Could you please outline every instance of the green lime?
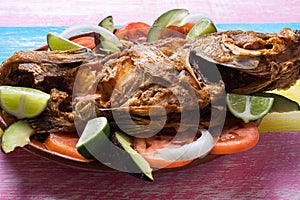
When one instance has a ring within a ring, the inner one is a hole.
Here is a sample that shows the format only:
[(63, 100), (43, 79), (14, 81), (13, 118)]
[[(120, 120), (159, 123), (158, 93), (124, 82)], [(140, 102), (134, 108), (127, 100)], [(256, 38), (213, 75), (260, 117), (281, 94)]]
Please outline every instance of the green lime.
[[(83, 132), (80, 137), (78, 142), (76, 145), (76, 147), (79, 153), (83, 156), (88, 159), (94, 158), (93, 154), (96, 152), (101, 152), (102, 146), (105, 141), (108, 139), (104, 139), (109, 136), (110, 132), (110, 128), (107, 119), (104, 117), (97, 117), (99, 118), (95, 118), (88, 121)], [(92, 150), (93, 152), (90, 151)]]
[(197, 38), (197, 37), (205, 34), (217, 32), (217, 29), (213, 22), (208, 18), (202, 18), (197, 22), (189, 32), (186, 37), (187, 40), (193, 40)]
[(36, 89), (23, 87), (7, 86), (0, 86), (0, 105), (3, 110), (19, 119), (36, 117), (37, 116), (44, 111), (50, 98), (50, 95), (41, 91)]
[(230, 112), (236, 117), (242, 119), (245, 123), (262, 118), (263, 117), (269, 112), (272, 107), (275, 98), (256, 96), (245, 95), (231, 94), (227, 94), (226, 101), (227, 99), (227, 105)]
[(2, 139), (1, 147), (4, 152), (4, 153), (8, 153), (12, 151), (17, 147), (22, 147), (26, 145), (30, 142), (30, 136), (32, 136), (35, 132), (35, 130), (25, 121), (21, 120), (14, 123), (7, 128), (3, 134)]
[(52, 33), (48, 33), (47, 36), (47, 43), (50, 50), (71, 50), (73, 49), (86, 48), (82, 46), (65, 38), (58, 35), (56, 35)]

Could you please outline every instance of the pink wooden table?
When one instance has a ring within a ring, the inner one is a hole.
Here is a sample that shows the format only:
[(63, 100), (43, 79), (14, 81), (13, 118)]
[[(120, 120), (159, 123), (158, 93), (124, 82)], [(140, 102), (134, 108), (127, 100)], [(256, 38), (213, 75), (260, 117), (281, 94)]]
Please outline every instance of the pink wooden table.
[[(263, 133), (257, 146), (249, 151), (233, 155), (227, 155), (205, 164), (194, 167), (188, 170), (155, 174), (155, 181), (151, 183), (141, 181), (122, 173), (97, 173), (75, 169), (44, 159), (32, 154), (21, 148), (10, 154), (6, 155), (0, 154), (0, 199), (134, 199), (300, 199), (300, 147), (300, 133)], [(22, 34), (6, 40), (1, 40), (6, 34), (10, 34), (6, 26), (14, 27), (19, 26), (42, 26), (41, 30), (46, 30), (52, 26), (66, 26), (81, 23), (97, 24), (99, 20), (108, 15), (113, 15), (116, 24), (124, 24), (131, 21), (142, 21), (150, 23), (163, 12), (172, 8), (187, 8), (192, 13), (204, 13), (212, 18), (217, 24), (238, 23), (281, 23), (300, 22), (300, 1), (285, 1), (273, 0), (272, 2), (260, 0), (250, 1), (225, 0), (173, 1), (109, 1), (83, 0), (77, 1), (57, 0), (46, 2), (36, 0), (22, 1), (11, 0), (0, 3), (0, 29), (3, 37), (0, 36), (0, 52), (4, 53), (5, 46), (14, 44), (14, 50), (20, 50), (23, 43), (34, 46), (30, 40), (22, 38)]]

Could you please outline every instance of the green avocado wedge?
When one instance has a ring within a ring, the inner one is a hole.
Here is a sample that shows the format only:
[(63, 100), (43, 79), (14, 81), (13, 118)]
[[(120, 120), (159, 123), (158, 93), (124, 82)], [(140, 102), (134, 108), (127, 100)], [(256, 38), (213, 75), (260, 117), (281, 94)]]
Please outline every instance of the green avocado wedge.
[(288, 98), (278, 94), (271, 93), (267, 92), (269, 93), (256, 93), (253, 95), (265, 97), (274, 98), (274, 102), (272, 107), (270, 111), (268, 112), (287, 112), (298, 111), (300, 110), (300, 106), (297, 102), (292, 100)]
[(5, 131), (2, 136), (1, 148), (4, 153), (8, 153), (13, 151), (16, 147), (22, 147), (26, 145), (30, 142), (30, 136), (32, 136), (35, 132), (35, 130), (25, 121), (22, 120), (18, 121), (9, 126)]
[(106, 17), (102, 20), (100, 21), (98, 25), (101, 27), (102, 27), (108, 30), (113, 33), (115, 29), (114, 22), (113, 23), (113, 18), (112, 16), (108, 16)]
[(217, 29), (213, 22), (208, 18), (203, 18), (199, 20), (188, 33), (186, 37), (187, 40), (195, 40), (197, 37), (205, 34), (217, 32)]
[(181, 20), (189, 14), (188, 10), (184, 9), (173, 9), (164, 13), (155, 20), (148, 33), (147, 40), (147, 42), (154, 42), (158, 40), (164, 28), (169, 27), (167, 26), (178, 25), (181, 21)]
[(142, 173), (130, 173), (129, 171), (129, 174), (140, 179), (148, 181), (153, 181), (152, 170), (148, 162), (138, 153), (131, 147), (132, 143), (133, 143), (132, 138), (126, 135), (119, 132), (114, 132), (116, 133), (112, 136), (114, 139), (114, 143), (118, 143), (116, 145), (128, 153), (128, 154), (131, 159), (132, 163), (123, 163), (131, 167), (137, 167), (141, 172)]
[[(95, 33), (95, 39), (97, 47), (96, 50), (100, 52), (98, 53), (107, 53), (116, 52), (120, 52), (120, 51), (119, 47), (107, 38), (106, 38), (98, 33)], [(98, 26), (99, 26), (106, 29), (112, 33), (114, 33), (115, 27), (112, 16), (107, 16), (99, 22)]]

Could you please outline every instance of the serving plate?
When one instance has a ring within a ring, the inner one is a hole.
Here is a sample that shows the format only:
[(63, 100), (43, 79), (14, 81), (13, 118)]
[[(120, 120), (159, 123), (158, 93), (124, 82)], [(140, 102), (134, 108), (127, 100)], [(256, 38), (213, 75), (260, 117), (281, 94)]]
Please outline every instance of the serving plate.
[[(30, 143), (23, 148), (27, 150), (27, 151), (43, 158), (48, 159), (52, 161), (54, 161), (66, 166), (83, 170), (85, 170), (97, 172), (103, 172), (101, 173), (107, 172), (111, 173), (112, 172), (120, 172), (105, 165), (100, 162), (96, 161), (87, 161), (78, 159), (65, 155), (55, 152), (49, 150), (45, 147), (43, 143), (37, 140), (33, 139), (31, 139)], [(197, 166), (201, 164), (204, 164), (213, 160), (221, 156), (219, 155), (214, 155), (210, 154), (205, 157), (200, 159), (196, 159), (189, 164), (182, 167), (166, 169), (163, 169), (155, 170), (155, 172), (168, 172), (176, 170), (182, 170)]]
[[(61, 164), (70, 167), (85, 170), (104, 173), (107, 172), (111, 173), (114, 172), (120, 172), (116, 170), (109, 167), (102, 163), (95, 160), (83, 160), (75, 158), (56, 152), (48, 150), (42, 142), (36, 139), (32, 138), (28, 145), (24, 146), (24, 149), (36, 155), (41, 157)], [(155, 172), (168, 172), (176, 170), (182, 170), (196, 166), (202, 164), (209, 162), (221, 156), (219, 155), (214, 155), (210, 154), (202, 158), (196, 159), (187, 165), (180, 167), (176, 168), (164, 169), (155, 170)], [(82, 37), (94, 37), (94, 32), (87, 32), (89, 33), (84, 33), (76, 35), (69, 39), (76, 39)], [(48, 51), (48, 45), (44, 45), (33, 50), (40, 51)]]

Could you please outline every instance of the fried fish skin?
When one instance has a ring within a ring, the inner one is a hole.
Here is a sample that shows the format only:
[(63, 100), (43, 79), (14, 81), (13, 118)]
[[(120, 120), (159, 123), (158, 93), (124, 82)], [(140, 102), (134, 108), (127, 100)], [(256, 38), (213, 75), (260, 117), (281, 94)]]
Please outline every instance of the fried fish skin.
[(212, 63), (218, 64), (222, 78), (226, 86), (226, 91), (242, 94), (249, 94), (260, 91), (266, 91), (276, 89), (287, 89), (299, 79), (300, 75), (300, 31), (296, 30), (294, 31), (288, 28), (283, 28), (278, 34), (274, 33), (259, 33), (252, 31), (243, 31), (239, 30), (233, 31), (228, 31), (201, 36), (192, 45), (192, 51), (199, 57)]

